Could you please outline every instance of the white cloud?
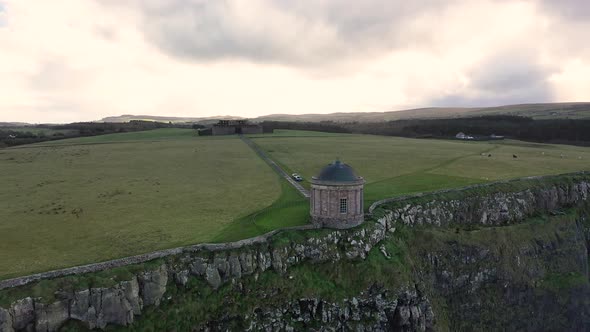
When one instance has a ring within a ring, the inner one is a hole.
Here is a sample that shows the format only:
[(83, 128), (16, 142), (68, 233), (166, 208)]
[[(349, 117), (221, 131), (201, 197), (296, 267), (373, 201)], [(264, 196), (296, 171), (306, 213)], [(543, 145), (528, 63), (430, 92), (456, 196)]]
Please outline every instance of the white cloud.
[(123, 113), (198, 116), (228, 114), (251, 116), (273, 113), (322, 113), (432, 106), (453, 103), (469, 105), (533, 101), (587, 101), (590, 88), (590, 48), (585, 39), (590, 28), (588, 20), (580, 19), (587, 8), (585, 2), (568, 1), (563, 8), (553, 2), (539, 1), (466, 0), (413, 2), (380, 0), (352, 1), (227, 0), (221, 2), (193, 0), (132, 0), (124, 2), (112, 0), (64, 0), (48, 2), (29, 0), (0, 1), (0, 121), (58, 122), (92, 120)]

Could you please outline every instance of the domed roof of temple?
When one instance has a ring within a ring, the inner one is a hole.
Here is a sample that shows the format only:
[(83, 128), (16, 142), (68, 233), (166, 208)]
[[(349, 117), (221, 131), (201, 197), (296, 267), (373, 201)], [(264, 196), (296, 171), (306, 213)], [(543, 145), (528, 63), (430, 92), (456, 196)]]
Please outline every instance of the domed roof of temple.
[(320, 172), (318, 176), (314, 177), (314, 180), (336, 182), (353, 182), (357, 181), (361, 179), (361, 177), (357, 176), (353, 169), (348, 164), (343, 163), (339, 160), (337, 160), (323, 168)]

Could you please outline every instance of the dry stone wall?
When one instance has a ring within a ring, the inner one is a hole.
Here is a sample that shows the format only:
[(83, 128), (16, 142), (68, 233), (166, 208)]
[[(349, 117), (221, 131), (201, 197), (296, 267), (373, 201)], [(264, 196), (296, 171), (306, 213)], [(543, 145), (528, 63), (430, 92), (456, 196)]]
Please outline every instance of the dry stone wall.
[(61, 277), (102, 271), (120, 267), (143, 263), (157, 259), (181, 254), (185, 252), (232, 250), (239, 249), (243, 247), (267, 242), (269, 238), (283, 231), (296, 230), (305, 230), (317, 228), (317, 225), (305, 225), (303, 226), (291, 227), (272, 231), (262, 235), (234, 242), (225, 243), (203, 244), (162, 250), (140, 255), (133, 256), (97, 263), (68, 268), (30, 275), (22, 277), (4, 280), (0, 281), (0, 290), (14, 287), (23, 286), (36, 281)]

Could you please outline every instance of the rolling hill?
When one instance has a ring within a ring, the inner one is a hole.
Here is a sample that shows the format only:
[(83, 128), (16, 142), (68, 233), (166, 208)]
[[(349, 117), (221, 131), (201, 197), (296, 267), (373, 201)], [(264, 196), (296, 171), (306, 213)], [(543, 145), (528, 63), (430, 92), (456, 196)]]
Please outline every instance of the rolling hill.
[[(326, 114), (273, 114), (252, 118), (253, 122), (272, 121), (302, 121), (315, 122), (324, 121), (347, 122), (376, 122), (409, 119), (447, 118), (468, 117), (487, 115), (515, 115), (531, 117), (535, 119), (561, 119), (565, 118), (578, 119), (590, 119), (590, 103), (581, 102), (577, 103), (554, 103), (524, 104), (477, 108), (451, 107), (434, 107), (382, 112), (341, 112)], [(234, 116), (190, 117), (176, 117), (141, 115), (123, 115), (103, 118), (100, 122), (127, 122), (131, 120), (141, 120), (178, 123), (185, 122), (207, 124), (215, 123), (219, 119), (242, 119), (242, 117)]]
[(535, 119), (556, 119), (561, 118), (584, 119), (590, 119), (590, 103), (545, 103), (543, 104), (527, 104), (509, 105), (494, 107), (475, 108), (447, 107), (435, 107), (383, 112), (366, 112), (319, 114), (303, 114), (299, 115), (277, 114), (262, 116), (252, 120), (257, 121), (309, 121), (313, 122), (322, 121), (349, 122), (353, 121), (364, 122), (374, 122), (409, 119), (447, 118), (468, 117), (487, 115), (515, 115), (531, 117)]

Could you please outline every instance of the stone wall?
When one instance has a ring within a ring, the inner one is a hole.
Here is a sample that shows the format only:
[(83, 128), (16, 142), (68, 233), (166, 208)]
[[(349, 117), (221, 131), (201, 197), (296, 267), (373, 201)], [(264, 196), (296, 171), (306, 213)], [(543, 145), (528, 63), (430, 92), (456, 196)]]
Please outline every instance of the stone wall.
[(213, 126), (212, 129), (212, 134), (215, 135), (231, 135), (236, 134), (236, 128), (233, 126)]
[(249, 125), (245, 126), (242, 126), (241, 129), (241, 133), (244, 134), (261, 134), (263, 133), (263, 129), (262, 126), (258, 125)]
[(314, 225), (305, 225), (274, 230), (259, 236), (233, 242), (214, 244), (209, 244), (205, 243), (186, 247), (181, 247), (157, 251), (149, 253), (96, 263), (68, 268), (51, 271), (0, 281), (0, 290), (10, 288), (26, 285), (40, 280), (51, 279), (73, 275), (77, 275), (102, 271), (124, 266), (143, 263), (157, 259), (181, 254), (186, 252), (215, 251), (232, 250), (261, 243), (265, 243), (274, 235), (284, 231), (295, 230), (304, 230), (318, 228)]

